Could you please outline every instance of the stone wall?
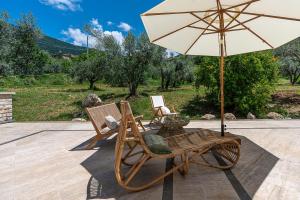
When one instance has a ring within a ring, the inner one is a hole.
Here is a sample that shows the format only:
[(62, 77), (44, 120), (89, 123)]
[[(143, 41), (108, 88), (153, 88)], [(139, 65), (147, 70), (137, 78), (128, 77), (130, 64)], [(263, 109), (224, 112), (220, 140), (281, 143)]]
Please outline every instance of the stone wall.
[(12, 113), (12, 95), (16, 94), (12, 92), (0, 92), (0, 123), (11, 122), (13, 118)]

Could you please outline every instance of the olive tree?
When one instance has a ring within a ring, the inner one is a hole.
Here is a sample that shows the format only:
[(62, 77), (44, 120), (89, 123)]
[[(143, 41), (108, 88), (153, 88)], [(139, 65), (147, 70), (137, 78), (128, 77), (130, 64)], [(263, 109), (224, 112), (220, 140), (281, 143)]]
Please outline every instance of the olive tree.
[(194, 78), (193, 71), (194, 64), (192, 60), (189, 56), (177, 55), (179, 56), (167, 58), (163, 63), (161, 67), (161, 89), (169, 89), (167, 88), (172, 87), (174, 88), (185, 82), (192, 82)]
[(288, 77), (289, 79), (291, 84), (294, 85), (296, 84), (300, 77), (300, 39), (297, 39), (279, 48), (275, 51), (275, 53), (280, 59), (281, 71), (283, 75)]
[(82, 59), (74, 64), (72, 75), (80, 82), (87, 81), (89, 82), (89, 89), (93, 89), (95, 88), (95, 84), (96, 82), (104, 77), (104, 73), (106, 68), (107, 68), (107, 61), (106, 56), (104, 52), (98, 52), (91, 55), (86, 59)]
[(0, 13), (0, 75), (8, 75), (12, 73), (12, 69), (10, 65), (10, 60), (9, 58), (12, 52), (12, 43), (14, 42), (13, 31), (12, 26), (8, 23), (8, 19), (9, 19), (8, 13), (4, 12), (2, 13)]
[(41, 73), (43, 66), (47, 61), (46, 56), (38, 47), (37, 43), (37, 39), (41, 37), (41, 33), (35, 23), (35, 20), (32, 14), (27, 14), (29, 15), (24, 15), (19, 19), (14, 27), (14, 32), (15, 42), (13, 46), (13, 51), (11, 55), (12, 57), (14, 73), (22, 75), (35, 74)]
[(125, 85), (128, 87), (129, 93), (128, 97), (134, 96), (138, 96), (137, 88), (138, 90), (139, 85), (145, 82), (145, 74), (149, 67), (153, 62), (153, 53), (155, 46), (149, 42), (147, 35), (144, 33), (137, 37), (132, 33), (130, 31), (121, 44), (113, 37), (104, 35), (100, 42), (101, 46), (100, 50), (105, 50), (108, 55), (108, 64), (110, 67), (110, 71), (106, 75), (106, 80), (112, 84)]

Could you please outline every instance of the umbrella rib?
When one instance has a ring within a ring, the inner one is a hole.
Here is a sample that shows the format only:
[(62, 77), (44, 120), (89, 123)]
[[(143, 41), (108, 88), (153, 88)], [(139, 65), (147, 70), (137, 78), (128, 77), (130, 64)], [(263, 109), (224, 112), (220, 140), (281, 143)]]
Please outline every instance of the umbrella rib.
[[(166, 34), (157, 38), (150, 42), (155, 42), (174, 33), (179, 31), (196, 23), (197, 23), (202, 20), (206, 22), (206, 21), (202, 19), (198, 19), (200, 18), (196, 15), (193, 15), (192, 13), (188, 13), (191, 14), (196, 17), (198, 20), (182, 27)], [(205, 17), (206, 18), (210, 16), (212, 16), (216, 14), (217, 13), (213, 13)]]
[(217, 19), (218, 15), (209, 23), (209, 25), (207, 27), (196, 39), (190, 46), (186, 51), (184, 54), (187, 54), (190, 50), (201, 37), (207, 30), (213, 22)]
[[(203, 30), (205, 30), (205, 28), (194, 26), (188, 26), (189, 28), (193, 28)], [(206, 30), (211, 31), (215, 31), (213, 32), (217, 31), (215, 29), (211, 29), (207, 28)]]
[(190, 14), (191, 12), (194, 13), (202, 13), (217, 12), (217, 10), (212, 9), (208, 10), (196, 10), (186, 11), (170, 12), (166, 12), (150, 13), (145, 13), (140, 16), (148, 16), (163, 15), (168, 15), (183, 14)]
[[(231, 32), (235, 31), (248, 30), (245, 28), (236, 28), (238, 29), (233, 29), (227, 30), (224, 32)], [(216, 31), (205, 33), (202, 35), (206, 35), (220, 33), (219, 29), (218, 31)]]
[[(260, 16), (255, 16), (257, 17), (254, 17), (245, 21), (241, 22), (243, 24), (247, 23), (254, 20), (258, 18), (260, 18)], [(229, 31), (236, 27), (240, 26), (240, 24), (236, 24), (236, 25), (230, 27), (225, 30), (225, 31)]]
[(245, 5), (255, 3), (253, 2), (261, 1), (259, 0), (253, 0), (239, 4), (226, 8), (226, 10), (227, 10), (238, 7)]
[(240, 12), (240, 13), (237, 14), (234, 18), (234, 19), (233, 19), (226, 25), (224, 29), (227, 29), (234, 21), (235, 18), (236, 20), (242, 13), (242, 12), (246, 10), (253, 2), (254, 1), (251, 2), (247, 4), (246, 5)]
[[(196, 15), (195, 13), (191, 12), (190, 14), (194, 16), (195, 17), (196, 17), (201, 21), (202, 21), (210, 26), (216, 29), (217, 30), (219, 29), (211, 23), (209, 23), (205, 20), (204, 19), (208, 17), (207, 15), (205, 18), (202, 18)], [(218, 11), (212, 14), (211, 15), (211, 16), (218, 13)]]
[[(252, 30), (248, 27), (240, 22), (239, 20), (235, 19), (235, 21), (245, 28), (261, 40), (265, 43), (270, 47), (273, 49), (274, 49), (274, 47), (259, 35)], [(225, 14), (226, 14), (233, 19), (234, 17), (229, 14), (230, 13), (225, 12)]]
[(197, 21), (191, 23), (180, 28), (166, 34), (157, 38), (150, 42), (155, 42), (161, 39), (170, 35), (183, 29), (190, 26), (191, 25), (192, 25), (200, 21), (201, 20), (197, 20)]
[(228, 12), (231, 13), (239, 13), (248, 15), (252, 15), (262, 17), (274, 18), (279, 19), (287, 20), (296, 21), (300, 21), (300, 19), (296, 18), (287, 17), (279, 16), (264, 14), (255, 13), (249, 12), (243, 12), (241, 13), (240, 11), (228, 10), (226, 9), (227, 14)]

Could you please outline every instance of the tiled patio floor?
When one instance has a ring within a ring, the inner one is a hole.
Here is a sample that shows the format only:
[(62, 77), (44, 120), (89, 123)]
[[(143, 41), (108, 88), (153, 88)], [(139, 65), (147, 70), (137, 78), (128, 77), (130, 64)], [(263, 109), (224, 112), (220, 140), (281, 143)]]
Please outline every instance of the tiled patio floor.
[[(128, 193), (116, 184), (113, 169), (113, 159), (114, 140), (101, 142), (98, 150), (80, 150), (80, 145), (94, 136), (95, 132), (90, 123), (61, 122), (51, 123), (13, 123), (0, 125), (0, 199), (6, 200), (15, 199), (61, 199), (65, 200), (94, 199), (177, 199), (250, 199), (289, 199), (293, 200), (300, 199), (300, 120), (284, 120), (280, 121), (264, 120), (254, 121), (232, 121), (227, 123), (230, 132), (243, 136), (243, 142), (241, 160), (235, 168), (226, 172), (215, 169), (207, 168), (191, 167), (190, 174), (183, 178), (177, 173), (169, 180), (165, 180), (165, 184), (160, 184), (148, 190), (137, 193)], [(191, 122), (190, 127), (213, 128), (219, 128), (219, 121), (197, 121)], [(145, 175), (165, 170), (166, 162), (154, 162), (149, 164), (149, 168)]]

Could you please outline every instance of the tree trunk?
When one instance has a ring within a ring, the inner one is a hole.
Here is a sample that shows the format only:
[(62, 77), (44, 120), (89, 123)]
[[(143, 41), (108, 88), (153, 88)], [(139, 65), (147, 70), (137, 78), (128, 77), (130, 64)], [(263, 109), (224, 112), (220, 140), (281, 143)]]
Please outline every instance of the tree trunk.
[(168, 77), (165, 85), (165, 89), (167, 90), (168, 89), (170, 85), (171, 79), (172, 78)]
[(296, 80), (294, 76), (292, 77), (291, 78), (291, 84), (294, 86), (296, 82)]
[(164, 89), (165, 79), (164, 73), (163, 72), (163, 68), (161, 68), (160, 72), (161, 70), (161, 89)]
[(137, 89), (138, 85), (133, 83), (131, 84), (129, 84), (129, 96), (127, 97), (137, 96)]
[(95, 81), (93, 80), (89, 80), (89, 89), (92, 90), (94, 89), (94, 85)]
[(172, 87), (175, 88), (176, 86), (176, 77), (175, 80), (173, 82)]

